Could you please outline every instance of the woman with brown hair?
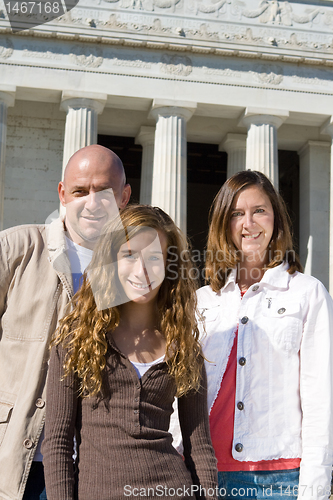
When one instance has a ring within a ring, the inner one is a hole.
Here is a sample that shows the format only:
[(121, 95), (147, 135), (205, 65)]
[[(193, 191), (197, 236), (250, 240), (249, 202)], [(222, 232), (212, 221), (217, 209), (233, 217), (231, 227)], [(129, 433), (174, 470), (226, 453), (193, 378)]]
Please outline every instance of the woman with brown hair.
[(289, 219), (284, 202), (271, 183), (261, 172), (243, 171), (228, 179), (217, 194), (212, 207), (207, 249), (206, 272), (209, 284), (198, 291), (198, 306), (201, 313), (201, 330), (208, 382), (208, 402), (212, 440), (218, 462), (218, 477), (221, 498), (297, 498), (325, 499), (329, 496), (333, 452), (332, 443), (332, 345), (333, 311), (332, 300), (323, 285), (313, 277), (303, 275), (298, 257), (293, 248)]
[[(184, 275), (191, 265), (186, 240), (169, 216), (159, 209), (140, 205), (126, 207), (121, 213), (120, 218), (109, 225), (100, 240), (80, 290), (74, 297), (71, 311), (62, 321), (51, 352), (48, 383), (48, 403), (43, 451), (47, 494), (48, 500), (70, 500), (74, 498), (73, 440), (75, 435), (78, 449), (78, 500), (119, 500), (125, 497), (147, 496), (158, 498), (216, 498), (216, 461), (210, 440), (206, 396), (206, 379), (195, 317), (196, 304), (195, 283)], [(184, 458), (172, 447), (172, 437), (168, 430), (174, 397), (178, 395), (178, 408), (184, 444)]]

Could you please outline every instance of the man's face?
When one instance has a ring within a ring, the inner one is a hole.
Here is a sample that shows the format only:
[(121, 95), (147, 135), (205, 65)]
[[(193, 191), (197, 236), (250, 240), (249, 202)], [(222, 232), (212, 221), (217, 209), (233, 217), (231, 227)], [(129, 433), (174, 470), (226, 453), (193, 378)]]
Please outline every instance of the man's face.
[(123, 176), (119, 174), (119, 169), (110, 167), (110, 158), (99, 157), (89, 157), (80, 158), (68, 167), (64, 181), (59, 184), (59, 197), (61, 202), (66, 208), (66, 227), (72, 240), (76, 243), (88, 248), (93, 248), (105, 224), (118, 215), (118, 208), (125, 208), (130, 195), (130, 187), (124, 184)]

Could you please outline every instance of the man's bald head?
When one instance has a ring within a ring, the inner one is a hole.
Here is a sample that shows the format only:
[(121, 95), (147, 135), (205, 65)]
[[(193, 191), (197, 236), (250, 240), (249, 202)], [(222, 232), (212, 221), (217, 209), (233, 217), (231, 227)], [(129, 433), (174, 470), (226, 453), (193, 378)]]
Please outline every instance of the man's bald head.
[(60, 201), (66, 208), (66, 226), (73, 241), (84, 246), (92, 246), (86, 241), (94, 238), (106, 222), (111, 212), (115, 212), (119, 208), (124, 208), (128, 202), (131, 192), (131, 187), (127, 184), (123, 165), (119, 157), (109, 149), (99, 145), (91, 145), (78, 150), (70, 159), (66, 167), (63, 181), (59, 183), (58, 189)]
[(95, 166), (99, 170), (110, 170), (110, 174), (114, 179), (117, 178), (125, 187), (126, 179), (124, 168), (121, 160), (112, 150), (100, 145), (95, 144), (83, 148), (74, 153), (69, 160), (65, 169), (64, 176), (64, 182), (65, 184), (68, 177), (76, 176), (78, 167), (81, 170), (86, 164), (88, 167)]

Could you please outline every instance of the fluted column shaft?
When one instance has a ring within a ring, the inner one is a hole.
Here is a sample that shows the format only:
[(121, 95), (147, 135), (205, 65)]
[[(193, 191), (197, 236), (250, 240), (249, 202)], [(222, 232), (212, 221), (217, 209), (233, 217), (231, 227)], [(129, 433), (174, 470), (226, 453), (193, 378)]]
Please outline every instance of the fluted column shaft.
[(300, 231), (299, 252), (301, 261), (304, 267), (304, 273), (310, 275), (314, 276), (324, 283), (327, 288), (329, 287), (329, 282), (327, 270), (329, 267), (329, 206), (330, 190), (329, 186), (330, 180), (330, 142), (309, 141), (299, 150), (300, 164)]
[(69, 159), (75, 152), (83, 147), (97, 143), (98, 119), (98, 115), (103, 111), (107, 98), (106, 94), (79, 93), (74, 97), (72, 92), (63, 92), (62, 98), (61, 109), (67, 112), (65, 128), (64, 147), (62, 173), (62, 179), (64, 171)]
[(140, 203), (145, 204), (151, 204), (152, 196), (153, 169), (154, 157), (155, 129), (155, 127), (142, 126), (140, 129), (139, 134), (136, 136), (135, 143), (142, 145), (142, 153), (141, 178), (140, 185)]
[(186, 232), (187, 200), (187, 148), (186, 125), (187, 120), (191, 117), (195, 109), (195, 104), (191, 107), (167, 106), (156, 107), (151, 110), (151, 114), (156, 120), (153, 172), (152, 195), (151, 201), (152, 205), (158, 206), (168, 213), (183, 232)]
[(248, 108), (245, 112), (241, 120), (241, 125), (246, 126), (247, 130), (246, 155), (246, 170), (257, 170), (265, 174), (271, 181), (278, 190), (279, 182), (278, 159), (277, 130), (289, 115), (288, 111), (279, 111), (275, 110), (274, 114), (270, 114), (254, 109)]
[(228, 155), (227, 168), (227, 178), (231, 177), (238, 172), (242, 171), (246, 169), (246, 142), (247, 136), (243, 134), (238, 134), (228, 133), (219, 146), (219, 151), (226, 151)]
[(7, 112), (8, 106), (13, 106), (15, 99), (15, 88), (13, 87), (12, 91), (6, 92), (0, 91), (0, 230), (2, 230), (4, 225), (4, 198), (5, 170), (6, 145), (7, 131)]

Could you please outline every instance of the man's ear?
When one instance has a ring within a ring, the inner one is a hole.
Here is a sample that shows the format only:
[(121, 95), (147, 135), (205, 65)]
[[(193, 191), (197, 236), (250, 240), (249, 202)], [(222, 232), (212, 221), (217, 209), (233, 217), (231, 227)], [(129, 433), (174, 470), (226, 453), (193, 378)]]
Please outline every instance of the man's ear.
[(61, 180), (58, 185), (58, 190), (59, 198), (61, 203), (64, 207), (66, 206), (65, 199), (65, 190), (63, 182)]
[(131, 186), (128, 184), (126, 184), (123, 189), (121, 202), (118, 208), (121, 209), (126, 208), (124, 207), (128, 204), (131, 194)]

